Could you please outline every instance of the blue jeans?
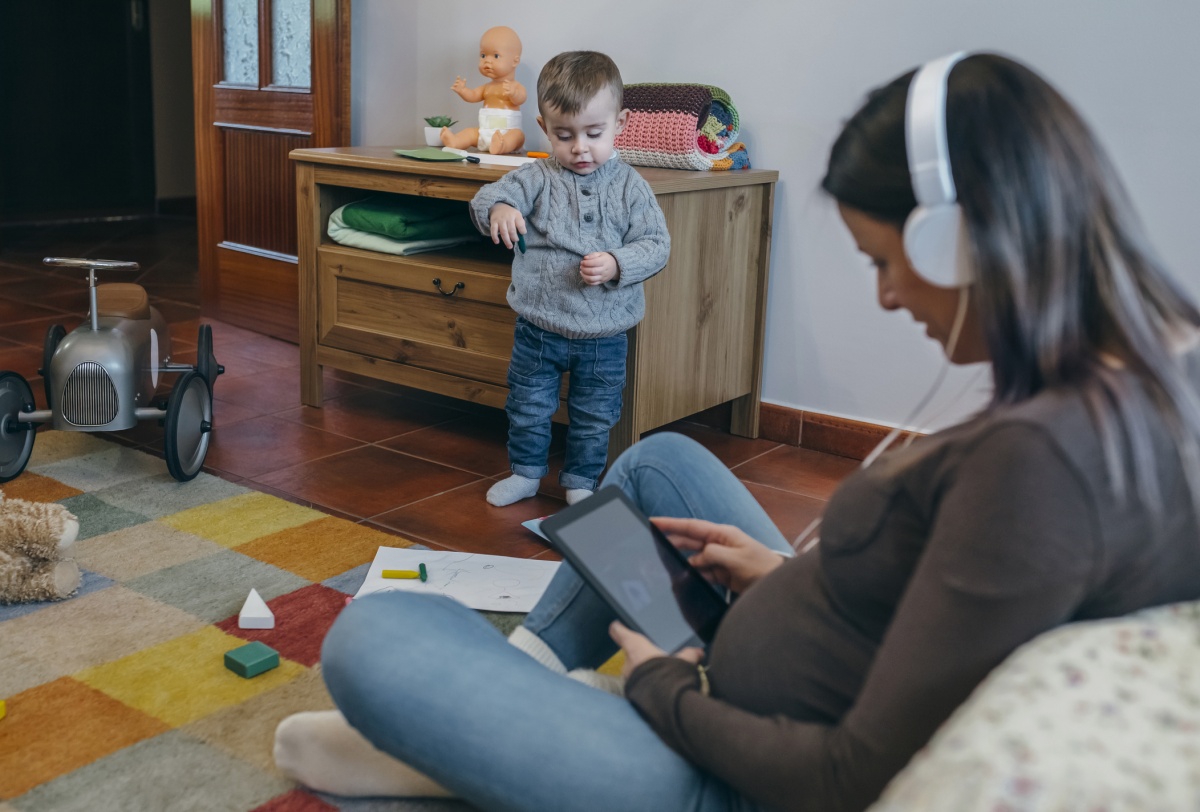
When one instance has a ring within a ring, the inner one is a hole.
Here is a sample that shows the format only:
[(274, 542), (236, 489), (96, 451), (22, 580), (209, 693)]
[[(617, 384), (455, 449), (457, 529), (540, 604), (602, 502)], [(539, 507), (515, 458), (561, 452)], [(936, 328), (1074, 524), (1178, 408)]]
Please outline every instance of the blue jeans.
[[(556, 674), (512, 646), (479, 614), (445, 598), (393, 591), (354, 601), (339, 617), (325, 640), (322, 656), (323, 676), (340, 711), (376, 747), (402, 760), (480, 808), (488, 810), (575, 810), (582, 812), (621, 810), (691, 810), (695, 812), (748, 812), (759, 807), (718, 779), (691, 764), (665, 745), (627, 701)], [(604, 483), (620, 486), (648, 515), (693, 516), (736, 525), (773, 548), (790, 553), (789, 545), (751, 495), (719, 461), (697, 443), (679, 435), (659, 433), (635, 445), (616, 460)], [(606, 631), (614, 615), (565, 562), (525, 624), (555, 651), (568, 669), (598, 667), (616, 651)]]
[(510, 391), (505, 405), (509, 421), (508, 452), (512, 473), (537, 480), (549, 473), (547, 462), (551, 439), (551, 418), (559, 406), (559, 394), (563, 372), (569, 372), (567, 441), (564, 465), (558, 480), (564, 488), (594, 490), (606, 464), (609, 433), (620, 417), (626, 368), (627, 334), (595, 339), (570, 339), (542, 329), (518, 316), (514, 332), (514, 345), (507, 378)]

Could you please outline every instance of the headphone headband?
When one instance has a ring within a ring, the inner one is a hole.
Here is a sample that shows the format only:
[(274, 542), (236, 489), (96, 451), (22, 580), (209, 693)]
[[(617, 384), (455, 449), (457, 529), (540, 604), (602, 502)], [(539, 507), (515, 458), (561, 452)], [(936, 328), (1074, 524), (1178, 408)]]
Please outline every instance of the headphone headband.
[(930, 206), (950, 204), (956, 202), (956, 192), (949, 159), (946, 126), (946, 105), (948, 77), (953, 67), (968, 54), (964, 50), (932, 61), (922, 66), (913, 79), (908, 93), (906, 113), (906, 141), (908, 161), (914, 193), (919, 205)]
[(930, 283), (940, 287), (961, 287), (971, 283), (973, 275), (967, 254), (967, 243), (963, 213), (959, 205), (949, 155), (946, 120), (947, 85), (950, 72), (967, 54), (958, 52), (927, 63), (918, 70), (908, 89), (905, 124), (906, 149), (913, 192), (918, 204), (906, 220), (903, 232), (904, 245), (912, 268)]

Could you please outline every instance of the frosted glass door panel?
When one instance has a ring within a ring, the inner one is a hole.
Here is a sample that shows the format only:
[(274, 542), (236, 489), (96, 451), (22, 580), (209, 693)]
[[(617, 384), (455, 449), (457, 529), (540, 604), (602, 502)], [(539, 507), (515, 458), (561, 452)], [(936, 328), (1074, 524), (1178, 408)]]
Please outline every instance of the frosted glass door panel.
[(224, 65), (223, 82), (230, 84), (247, 85), (258, 87), (259, 66), (258, 51), (258, 0), (223, 0), (223, 47)]
[(276, 86), (310, 88), (311, 81), (311, 0), (271, 0), (272, 28), (272, 84)]

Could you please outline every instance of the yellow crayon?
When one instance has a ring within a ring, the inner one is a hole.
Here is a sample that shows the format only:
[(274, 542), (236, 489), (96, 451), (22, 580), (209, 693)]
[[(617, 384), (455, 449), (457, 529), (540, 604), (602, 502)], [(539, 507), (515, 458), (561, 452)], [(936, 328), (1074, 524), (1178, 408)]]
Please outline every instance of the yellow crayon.
[(384, 569), (381, 576), (386, 579), (416, 579), (420, 577), (420, 573), (416, 570)]

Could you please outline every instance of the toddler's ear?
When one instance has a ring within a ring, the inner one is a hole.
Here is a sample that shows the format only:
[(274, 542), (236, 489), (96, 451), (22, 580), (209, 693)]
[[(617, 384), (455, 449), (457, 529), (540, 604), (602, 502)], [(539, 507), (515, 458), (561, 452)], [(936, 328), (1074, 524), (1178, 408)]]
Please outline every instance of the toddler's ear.
[(616, 118), (615, 135), (618, 135), (622, 133), (628, 122), (631, 111), (627, 108), (626, 108), (619, 111)]
[(536, 119), (537, 122), (542, 131), (549, 137), (549, 134), (542, 116), (538, 115)]

